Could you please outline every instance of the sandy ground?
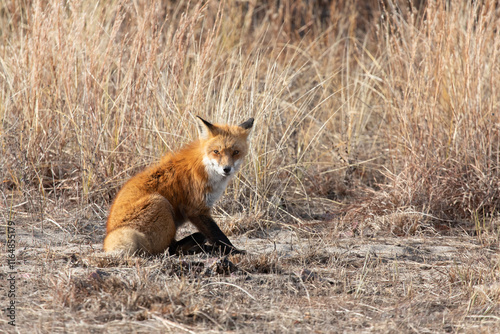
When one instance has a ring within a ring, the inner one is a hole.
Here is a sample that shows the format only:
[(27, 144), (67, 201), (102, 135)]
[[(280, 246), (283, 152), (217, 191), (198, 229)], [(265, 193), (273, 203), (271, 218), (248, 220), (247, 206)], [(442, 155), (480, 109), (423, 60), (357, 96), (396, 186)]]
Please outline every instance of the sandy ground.
[[(64, 224), (46, 220), (42, 224), (20, 219), (16, 221), (15, 268), (8, 267), (7, 253), (3, 256), (1, 269), (2, 295), (8, 296), (8, 275), (15, 269), (15, 297), (4, 299), (2, 308), (6, 308), (11, 300), (15, 301), (15, 328), (9, 324), (5, 313), (0, 320), (0, 331), (28, 333), (55, 333), (72, 332), (85, 333), (118, 332), (122, 333), (201, 332), (312, 332), (317, 333), (350, 332), (495, 332), (500, 329), (500, 292), (498, 248), (471, 237), (415, 237), (407, 238), (385, 237), (367, 238), (357, 237), (341, 238), (330, 236), (328, 227), (320, 223), (317, 228), (307, 231), (291, 227), (230, 236), (236, 246), (247, 250), (249, 254), (226, 257), (204, 254), (184, 256), (119, 259), (107, 256), (101, 251), (105, 222), (85, 221)], [(1, 241), (4, 248), (6, 239), (4, 234)]]

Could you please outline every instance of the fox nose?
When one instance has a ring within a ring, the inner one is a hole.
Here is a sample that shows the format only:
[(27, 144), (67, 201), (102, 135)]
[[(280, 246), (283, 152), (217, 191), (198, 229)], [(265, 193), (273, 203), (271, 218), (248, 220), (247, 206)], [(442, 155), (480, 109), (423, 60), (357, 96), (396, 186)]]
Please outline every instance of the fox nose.
[(232, 169), (232, 167), (230, 166), (227, 166), (223, 167), (223, 170), (226, 175), (229, 175)]

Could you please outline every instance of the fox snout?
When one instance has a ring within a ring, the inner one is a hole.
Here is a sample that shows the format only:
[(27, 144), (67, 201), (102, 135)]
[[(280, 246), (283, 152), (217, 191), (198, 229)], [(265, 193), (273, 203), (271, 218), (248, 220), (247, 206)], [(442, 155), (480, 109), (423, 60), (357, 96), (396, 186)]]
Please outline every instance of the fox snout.
[(223, 171), (225, 176), (230, 176), (233, 171), (233, 167), (228, 165), (227, 165), (223, 167)]
[(237, 170), (239, 163), (234, 164), (228, 163), (224, 163), (215, 159), (210, 159), (209, 157), (205, 157), (203, 160), (207, 173), (208, 171), (209, 178), (213, 178), (227, 177), (234, 175)]
[(224, 177), (228, 177), (232, 175), (236, 172), (236, 168), (232, 165), (228, 164), (220, 164), (215, 168), (217, 168), (217, 172), (222, 176)]

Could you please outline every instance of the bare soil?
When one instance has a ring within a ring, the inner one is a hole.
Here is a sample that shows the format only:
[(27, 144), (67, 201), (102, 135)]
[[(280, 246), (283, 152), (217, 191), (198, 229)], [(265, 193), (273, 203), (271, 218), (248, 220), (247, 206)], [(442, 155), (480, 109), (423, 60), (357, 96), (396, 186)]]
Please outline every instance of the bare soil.
[[(184, 256), (132, 257), (124, 260), (103, 254), (104, 221), (83, 220), (63, 225), (54, 221), (34, 222), (28, 219), (16, 219), (16, 327), (10, 326), (5, 315), (0, 319), (0, 331), (27, 333), (161, 333), (165, 332), (182, 333), (234, 332), (239, 333), (359, 332), (436, 333), (493, 332), (500, 330), (500, 293), (498, 248), (476, 237), (458, 236), (372, 237), (341, 237), (332, 235), (331, 223), (315, 222), (304, 228), (281, 226), (230, 237), (236, 246), (247, 250), (249, 254), (222, 257), (206, 254)], [(3, 286), (9, 270), (5, 256), (1, 268)], [(2, 249), (6, 240), (2, 235)]]

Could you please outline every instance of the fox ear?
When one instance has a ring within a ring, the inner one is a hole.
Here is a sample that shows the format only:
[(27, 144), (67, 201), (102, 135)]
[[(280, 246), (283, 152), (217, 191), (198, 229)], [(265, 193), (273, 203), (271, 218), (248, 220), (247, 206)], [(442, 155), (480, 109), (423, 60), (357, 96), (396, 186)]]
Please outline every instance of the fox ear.
[(244, 128), (242, 129), (248, 130), (252, 128), (254, 122), (254, 118), (251, 118), (246, 121), (240, 124), (239, 127)]
[(208, 138), (211, 133), (215, 130), (215, 126), (209, 122), (203, 119), (199, 116), (195, 116), (197, 117), (198, 124), (198, 128), (199, 132), (201, 138)]

